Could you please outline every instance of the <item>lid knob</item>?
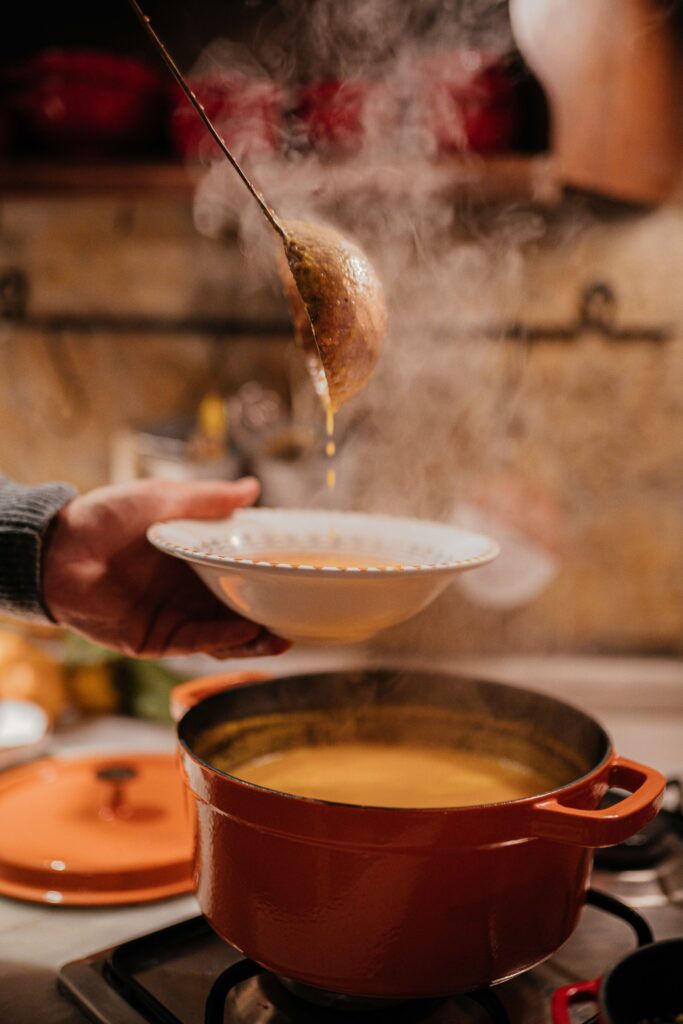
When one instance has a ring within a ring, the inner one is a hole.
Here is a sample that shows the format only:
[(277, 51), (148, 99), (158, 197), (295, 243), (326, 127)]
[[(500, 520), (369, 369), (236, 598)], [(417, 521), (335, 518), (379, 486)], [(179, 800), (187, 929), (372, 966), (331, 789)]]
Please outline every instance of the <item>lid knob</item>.
[(124, 794), (126, 783), (136, 777), (138, 773), (136, 769), (129, 765), (123, 764), (113, 764), (99, 769), (96, 773), (96, 778), (110, 785), (107, 804), (100, 809), (99, 815), (106, 820), (110, 820), (115, 817), (126, 817), (130, 812), (125, 800)]

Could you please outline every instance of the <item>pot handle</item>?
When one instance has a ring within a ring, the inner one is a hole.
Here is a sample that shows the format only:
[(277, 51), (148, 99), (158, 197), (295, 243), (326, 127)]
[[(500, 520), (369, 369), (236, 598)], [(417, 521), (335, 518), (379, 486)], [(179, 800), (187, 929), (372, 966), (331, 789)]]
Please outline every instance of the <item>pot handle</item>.
[(666, 780), (658, 771), (627, 759), (615, 756), (608, 767), (608, 785), (627, 790), (630, 795), (611, 807), (597, 810), (581, 809), (566, 806), (553, 798), (536, 803), (532, 809), (531, 835), (590, 848), (616, 845), (638, 832), (655, 816), (661, 806)]
[(229, 689), (233, 686), (248, 682), (264, 681), (270, 678), (266, 673), (248, 671), (238, 672), (232, 673), (223, 673), (181, 683), (173, 688), (170, 695), (170, 711), (173, 721), (177, 722), (196, 704), (208, 697)]
[(593, 1001), (597, 1002), (601, 978), (591, 980), (567, 985), (556, 990), (552, 995), (551, 1007), (553, 1024), (572, 1024), (572, 1019), (570, 1013), (570, 1007), (575, 1003)]

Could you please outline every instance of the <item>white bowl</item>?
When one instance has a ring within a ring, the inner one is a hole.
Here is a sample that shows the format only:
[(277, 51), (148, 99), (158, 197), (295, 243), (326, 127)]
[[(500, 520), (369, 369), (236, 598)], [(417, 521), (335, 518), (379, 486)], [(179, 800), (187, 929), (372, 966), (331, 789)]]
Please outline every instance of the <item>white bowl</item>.
[(38, 705), (30, 701), (7, 699), (0, 699), (0, 771), (36, 756), (42, 752), (47, 743), (49, 728), (49, 721), (46, 712)]
[[(242, 509), (228, 519), (210, 521), (180, 520), (154, 524), (148, 531), (148, 538), (159, 550), (187, 561), (207, 585), (229, 607), (289, 640), (323, 644), (365, 641), (381, 630), (412, 617), (433, 601), (456, 574), (489, 563), (498, 553), (498, 545), (486, 536), (437, 523), (409, 518), (341, 512), (262, 509)], [(308, 552), (320, 553), (325, 564), (316, 568), (293, 555)], [(384, 568), (363, 567), (373, 559), (392, 563)], [(359, 563), (348, 565), (348, 555)]]

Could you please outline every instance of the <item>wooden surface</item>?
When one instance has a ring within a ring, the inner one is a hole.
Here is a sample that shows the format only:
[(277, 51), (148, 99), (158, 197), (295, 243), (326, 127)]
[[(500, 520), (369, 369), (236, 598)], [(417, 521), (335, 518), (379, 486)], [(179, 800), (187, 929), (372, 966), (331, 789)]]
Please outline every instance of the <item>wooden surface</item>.
[[(372, 194), (409, 195), (416, 191), (432, 191), (459, 200), (475, 202), (516, 201), (555, 202), (560, 195), (553, 173), (551, 161), (544, 155), (530, 157), (513, 155), (485, 156), (470, 155), (462, 158), (444, 159), (433, 162), (407, 162), (388, 165), (345, 163), (329, 164), (322, 173), (326, 190), (336, 198), (360, 192)], [(179, 163), (131, 163), (75, 164), (33, 161), (0, 162), (0, 196), (17, 198), (118, 196), (159, 200), (191, 200), (197, 183), (203, 172), (202, 167), (189, 167)], [(282, 174), (286, 176), (299, 174), (299, 169), (283, 165)]]
[(0, 195), (17, 197), (118, 195), (147, 197), (157, 199), (187, 199), (192, 195), (196, 173), (179, 163), (131, 163), (77, 164), (31, 161), (0, 163)]

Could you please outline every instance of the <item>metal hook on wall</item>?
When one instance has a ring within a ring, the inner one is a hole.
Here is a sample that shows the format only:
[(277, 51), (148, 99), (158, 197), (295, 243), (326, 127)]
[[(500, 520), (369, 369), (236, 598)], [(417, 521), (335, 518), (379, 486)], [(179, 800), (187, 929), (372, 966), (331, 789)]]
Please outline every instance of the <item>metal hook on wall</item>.
[(579, 294), (578, 315), (575, 321), (566, 325), (527, 325), (516, 323), (502, 326), (498, 332), (490, 331), (488, 336), (528, 342), (547, 341), (572, 341), (591, 333), (600, 335), (606, 339), (617, 342), (664, 342), (672, 336), (672, 329), (667, 326), (642, 325), (625, 327), (617, 325), (618, 301), (614, 288), (603, 280), (587, 284)]

